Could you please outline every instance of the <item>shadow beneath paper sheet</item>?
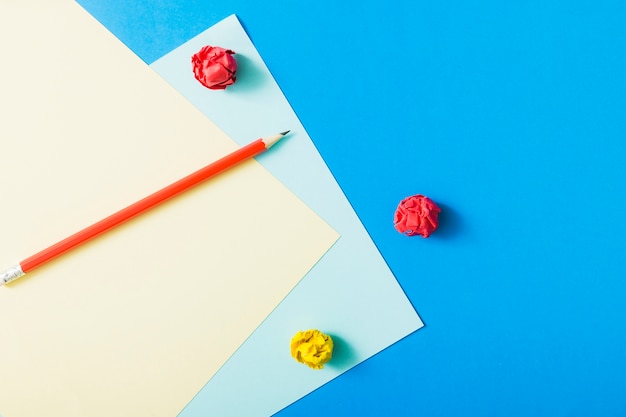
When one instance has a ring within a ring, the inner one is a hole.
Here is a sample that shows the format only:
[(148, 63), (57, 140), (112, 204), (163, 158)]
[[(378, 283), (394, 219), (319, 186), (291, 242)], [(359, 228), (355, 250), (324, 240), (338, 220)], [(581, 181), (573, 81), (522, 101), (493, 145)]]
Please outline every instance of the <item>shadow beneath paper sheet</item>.
[(342, 369), (353, 366), (358, 362), (356, 353), (352, 347), (342, 338), (333, 334), (329, 334), (332, 338), (334, 346), (333, 351), (333, 356), (330, 362), (326, 366), (331, 368)]
[(440, 204), (438, 201), (437, 205), (442, 209), (438, 217), (439, 223), (438, 229), (432, 234), (431, 238), (451, 239), (461, 235), (463, 232), (463, 221), (460, 215), (448, 205)]
[(266, 75), (261, 68), (257, 67), (253, 60), (244, 55), (238, 54), (235, 55), (237, 62), (237, 72), (236, 74), (237, 78), (236, 82), (227, 88), (226, 91), (235, 94), (241, 94), (255, 90), (262, 86), (266, 80)]

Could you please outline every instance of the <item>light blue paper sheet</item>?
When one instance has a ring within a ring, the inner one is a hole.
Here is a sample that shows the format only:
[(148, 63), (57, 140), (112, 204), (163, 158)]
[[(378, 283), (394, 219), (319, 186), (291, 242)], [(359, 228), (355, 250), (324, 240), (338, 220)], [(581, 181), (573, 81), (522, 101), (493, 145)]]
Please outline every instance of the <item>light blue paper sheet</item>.
[[(341, 238), (198, 394), (179, 416), (183, 417), (230, 416), (267, 416), (275, 413), (359, 363), (421, 327), (422, 323), (347, 200), (237, 18), (232, 15), (153, 63), (151, 67), (223, 130), (242, 145), (258, 137), (290, 129), (293, 133), (274, 149), (258, 158), (263, 165), (341, 234)], [(207, 44), (234, 49), (239, 66), (237, 83), (223, 91), (212, 91), (201, 86), (192, 76), (190, 60), (192, 55)], [(332, 335), (335, 340), (335, 357), (322, 371), (314, 371), (294, 361), (289, 355), (289, 342), (295, 331), (316, 328)], [(233, 231), (245, 235), (246, 230)]]

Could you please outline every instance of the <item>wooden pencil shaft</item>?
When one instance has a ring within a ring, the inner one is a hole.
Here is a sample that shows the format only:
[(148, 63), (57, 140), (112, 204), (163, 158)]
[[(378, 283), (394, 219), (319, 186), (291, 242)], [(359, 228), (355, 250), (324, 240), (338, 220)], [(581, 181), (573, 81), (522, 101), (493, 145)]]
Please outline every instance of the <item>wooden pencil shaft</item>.
[(251, 143), (214, 162), (199, 170), (105, 218), (91, 225), (51, 246), (20, 262), (23, 273), (28, 272), (119, 225), (126, 222), (139, 215), (230, 168), (267, 150), (266, 144), (261, 138)]

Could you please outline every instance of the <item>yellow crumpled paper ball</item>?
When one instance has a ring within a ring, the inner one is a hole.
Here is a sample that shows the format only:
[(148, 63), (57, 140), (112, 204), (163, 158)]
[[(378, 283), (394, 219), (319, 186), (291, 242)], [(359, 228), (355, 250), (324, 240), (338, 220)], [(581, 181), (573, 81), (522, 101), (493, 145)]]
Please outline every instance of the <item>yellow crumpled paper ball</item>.
[(332, 357), (333, 346), (333, 341), (331, 337), (317, 330), (313, 330), (300, 331), (295, 334), (291, 341), (291, 356), (299, 362), (304, 364), (313, 369), (320, 370)]

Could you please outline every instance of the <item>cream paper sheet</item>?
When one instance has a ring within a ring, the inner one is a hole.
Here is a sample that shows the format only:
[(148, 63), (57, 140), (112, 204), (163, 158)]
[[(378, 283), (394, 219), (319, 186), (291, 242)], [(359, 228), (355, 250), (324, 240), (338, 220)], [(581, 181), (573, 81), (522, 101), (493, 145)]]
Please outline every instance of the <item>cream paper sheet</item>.
[[(62, 257), (6, 287), (0, 287), (0, 414), (4, 417), (42, 417), (175, 416), (339, 237), (332, 229), (253, 160)], [(0, 199), (0, 267), (11, 265), (233, 150), (238, 146), (72, 0), (0, 2), (0, 34), (2, 41), (2, 67), (0, 71)], [(278, 147), (261, 157), (289, 157)]]

